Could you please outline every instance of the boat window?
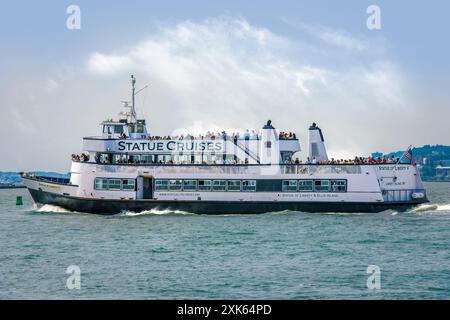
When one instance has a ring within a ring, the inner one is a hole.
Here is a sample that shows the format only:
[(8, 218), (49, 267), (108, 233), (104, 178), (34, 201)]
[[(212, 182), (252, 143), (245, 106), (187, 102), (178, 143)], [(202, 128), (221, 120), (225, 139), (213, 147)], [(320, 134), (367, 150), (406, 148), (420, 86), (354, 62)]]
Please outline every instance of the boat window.
[(158, 191), (167, 191), (168, 189), (168, 180), (155, 180), (155, 190)]
[(114, 154), (113, 159), (113, 163), (119, 164), (122, 163), (127, 163), (128, 161), (128, 156), (123, 154)]
[(298, 183), (298, 191), (303, 192), (313, 191), (313, 180), (299, 180)]
[(195, 191), (197, 188), (197, 181), (195, 180), (183, 180), (183, 190), (186, 191)]
[(123, 133), (124, 131), (124, 129), (122, 125), (115, 125), (114, 128), (114, 133)]
[(198, 180), (198, 190), (201, 191), (211, 191), (211, 180)]
[(111, 163), (112, 156), (111, 154), (97, 153), (95, 157), (95, 161), (98, 163), (109, 164)]
[(145, 163), (145, 164), (149, 163), (153, 163), (156, 162), (155, 159), (155, 155), (141, 155), (141, 163)]
[(241, 191), (241, 181), (239, 180), (228, 180), (227, 185), (228, 192), (229, 191)]
[(139, 133), (144, 133), (144, 125), (140, 124), (137, 124), (137, 128), (136, 132)]
[(213, 180), (213, 191), (226, 191), (226, 180)]
[(122, 189), (125, 190), (135, 190), (135, 180), (133, 179), (123, 179), (122, 182)]
[(182, 187), (182, 180), (169, 180), (169, 191), (181, 191)]
[(330, 187), (330, 180), (314, 180), (314, 190), (318, 192), (320, 192), (329, 191)]
[(132, 191), (136, 190), (135, 185), (136, 187), (135, 179), (131, 179), (103, 178), (95, 178), (94, 183), (94, 189), (97, 190), (107, 190), (116, 191), (121, 190), (128, 191)]
[(135, 125), (131, 124), (129, 124), (128, 127), (128, 132), (131, 133), (135, 133)]
[(113, 127), (108, 125), (104, 125), (103, 128), (103, 133), (110, 134), (114, 133), (113, 132)]
[(282, 191), (285, 192), (293, 192), (297, 191), (297, 180), (283, 180), (282, 187)]
[(119, 179), (108, 179), (108, 190), (120, 190), (121, 188), (121, 180)]
[(108, 183), (107, 179), (97, 178), (95, 180), (94, 189), (97, 190), (106, 190), (108, 187)]
[(256, 180), (243, 180), (242, 183), (242, 191), (256, 191)]
[(345, 180), (331, 180), (331, 191), (334, 192), (346, 192), (347, 190), (347, 181)]

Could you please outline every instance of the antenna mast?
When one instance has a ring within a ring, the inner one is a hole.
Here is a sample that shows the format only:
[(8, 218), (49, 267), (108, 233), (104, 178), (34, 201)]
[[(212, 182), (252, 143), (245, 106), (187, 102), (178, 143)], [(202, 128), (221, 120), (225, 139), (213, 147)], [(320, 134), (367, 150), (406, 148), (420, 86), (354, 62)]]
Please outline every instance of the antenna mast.
[(135, 89), (136, 77), (135, 79), (134, 75), (131, 75), (132, 93), (132, 98), (131, 115), (131, 123), (136, 123), (137, 119), (135, 105)]

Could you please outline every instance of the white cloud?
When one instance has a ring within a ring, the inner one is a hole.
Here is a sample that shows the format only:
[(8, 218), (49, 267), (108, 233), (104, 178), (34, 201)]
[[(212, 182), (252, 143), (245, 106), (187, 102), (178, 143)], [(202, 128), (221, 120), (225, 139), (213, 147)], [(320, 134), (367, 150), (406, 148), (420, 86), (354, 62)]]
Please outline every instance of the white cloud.
[(321, 39), (327, 43), (335, 45), (344, 47), (349, 49), (353, 49), (359, 51), (361, 51), (366, 49), (366, 45), (362, 42), (336, 31), (321, 30), (318, 34), (318, 35)]
[(344, 49), (355, 51), (363, 51), (369, 49), (369, 41), (361, 37), (354, 36), (343, 30), (338, 30), (334, 29), (321, 25), (315, 25), (307, 24), (303, 22), (299, 21), (295, 21), (287, 19), (281, 19), (290, 26), (303, 31), (312, 36), (319, 39), (325, 43), (329, 45), (340, 47)]
[(98, 53), (93, 53), (89, 59), (89, 66), (92, 71), (97, 73), (104, 74), (112, 74), (119, 71), (128, 69), (128, 68), (132, 67), (132, 60), (128, 57), (124, 56), (112, 55), (106, 55)]

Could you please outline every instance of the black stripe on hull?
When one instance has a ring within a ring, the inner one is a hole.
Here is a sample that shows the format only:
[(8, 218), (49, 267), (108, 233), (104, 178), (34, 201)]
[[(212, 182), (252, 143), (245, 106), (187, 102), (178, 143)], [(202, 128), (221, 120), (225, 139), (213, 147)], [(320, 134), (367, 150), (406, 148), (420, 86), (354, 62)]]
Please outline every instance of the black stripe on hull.
[(257, 214), (269, 212), (274, 212), (287, 210), (305, 212), (346, 212), (350, 213), (361, 212), (380, 212), (389, 209), (393, 209), (397, 211), (404, 211), (426, 201), (386, 203), (340, 202), (257, 202), (231, 201), (174, 201), (152, 200), (122, 200), (81, 198), (61, 195), (47, 192), (39, 190), (29, 189), (31, 195), (36, 203), (55, 205), (73, 211), (107, 215), (112, 215), (125, 211), (140, 212), (153, 209), (160, 210), (176, 210), (200, 214)]

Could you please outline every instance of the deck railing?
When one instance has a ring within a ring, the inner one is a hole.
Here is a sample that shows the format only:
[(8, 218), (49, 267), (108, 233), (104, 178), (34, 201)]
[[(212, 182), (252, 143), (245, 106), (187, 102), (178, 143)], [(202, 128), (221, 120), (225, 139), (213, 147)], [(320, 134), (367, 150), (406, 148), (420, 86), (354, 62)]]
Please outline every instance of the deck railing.
[(235, 174), (258, 174), (262, 175), (279, 174), (294, 174), (301, 175), (324, 174), (361, 174), (362, 170), (361, 165), (164, 165), (142, 164), (122, 164), (118, 165), (112, 164), (98, 164), (85, 162), (80, 165), (93, 165), (97, 167), (97, 171), (101, 171), (115, 173), (123, 173), (146, 172), (146, 174)]

